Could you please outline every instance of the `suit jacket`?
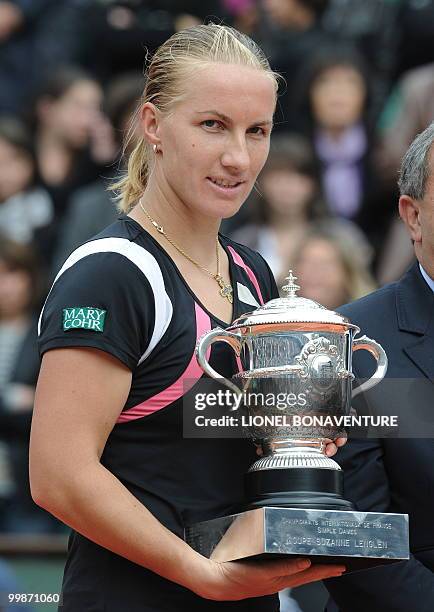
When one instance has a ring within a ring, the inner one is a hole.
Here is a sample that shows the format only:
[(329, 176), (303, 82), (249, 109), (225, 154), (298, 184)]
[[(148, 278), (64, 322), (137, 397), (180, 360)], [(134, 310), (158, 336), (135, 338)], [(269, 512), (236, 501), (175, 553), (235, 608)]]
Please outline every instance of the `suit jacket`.
[[(350, 439), (345, 447), (339, 450), (335, 458), (344, 470), (344, 497), (352, 501), (360, 511), (371, 511), (409, 513), (409, 521), (411, 560), (347, 574), (341, 578), (328, 580), (325, 584), (336, 604), (329, 602), (328, 612), (338, 609), (345, 612), (434, 612), (434, 322), (434, 294), (423, 278), (417, 262), (403, 278), (339, 310), (361, 329), (361, 333), (378, 341), (386, 351), (389, 361), (387, 379), (372, 390), (370, 401), (375, 412), (376, 402), (380, 414), (386, 409), (407, 421), (399, 435), (406, 435), (406, 426), (416, 423), (414, 437)], [(354, 355), (354, 371), (357, 377), (369, 377), (376, 368), (373, 360), (366, 351), (356, 351)], [(425, 427), (426, 437), (419, 437)]]

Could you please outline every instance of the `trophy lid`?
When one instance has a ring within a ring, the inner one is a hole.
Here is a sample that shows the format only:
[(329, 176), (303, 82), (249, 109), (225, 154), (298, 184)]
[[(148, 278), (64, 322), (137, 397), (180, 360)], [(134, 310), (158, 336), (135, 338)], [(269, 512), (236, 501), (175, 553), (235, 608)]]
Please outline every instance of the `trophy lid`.
[(268, 324), (291, 323), (315, 323), (335, 325), (340, 325), (346, 328), (357, 328), (347, 318), (334, 311), (329, 310), (320, 304), (313, 300), (297, 296), (296, 293), (300, 288), (295, 282), (297, 279), (290, 270), (288, 276), (284, 279), (288, 282), (282, 287), (285, 296), (270, 301), (253, 311), (246, 313), (240, 317), (231, 325), (230, 329), (248, 326)]

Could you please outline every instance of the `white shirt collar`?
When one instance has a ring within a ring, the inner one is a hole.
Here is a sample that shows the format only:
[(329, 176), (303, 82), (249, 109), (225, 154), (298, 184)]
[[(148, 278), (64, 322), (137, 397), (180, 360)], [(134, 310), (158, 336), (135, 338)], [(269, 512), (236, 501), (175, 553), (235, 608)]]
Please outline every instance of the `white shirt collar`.
[(424, 279), (433, 292), (434, 292), (434, 280), (429, 276), (420, 263), (419, 262), (419, 267), (422, 275)]

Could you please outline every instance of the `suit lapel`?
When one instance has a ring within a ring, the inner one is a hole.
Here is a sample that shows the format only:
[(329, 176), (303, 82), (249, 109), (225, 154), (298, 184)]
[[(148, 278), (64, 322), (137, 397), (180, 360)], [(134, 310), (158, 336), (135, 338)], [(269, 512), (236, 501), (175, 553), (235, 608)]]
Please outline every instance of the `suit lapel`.
[(434, 383), (434, 337), (425, 336), (415, 344), (404, 347), (404, 351), (411, 360), (424, 374), (427, 377)]
[(422, 373), (434, 382), (434, 294), (421, 275), (418, 262), (407, 273), (397, 285), (396, 304), (399, 329), (414, 335), (408, 341), (403, 343), (403, 349), (406, 354)]

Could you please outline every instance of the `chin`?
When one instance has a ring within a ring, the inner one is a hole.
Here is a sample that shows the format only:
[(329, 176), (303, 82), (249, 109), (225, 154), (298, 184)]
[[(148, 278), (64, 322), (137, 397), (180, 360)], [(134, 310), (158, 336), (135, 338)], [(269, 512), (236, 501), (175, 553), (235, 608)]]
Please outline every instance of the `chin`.
[(219, 218), (223, 219), (227, 219), (232, 217), (236, 214), (237, 214), (241, 207), (244, 202), (238, 203), (235, 204), (229, 207), (226, 201), (225, 205), (223, 205), (216, 209), (219, 213)]
[(227, 200), (220, 200), (207, 200), (207, 206), (205, 207), (199, 203), (197, 207), (195, 207), (196, 210), (202, 212), (202, 214), (210, 218), (217, 219), (224, 219), (229, 218), (235, 215), (240, 209), (244, 201), (240, 202), (239, 201), (235, 202), (236, 201), (231, 202)]

